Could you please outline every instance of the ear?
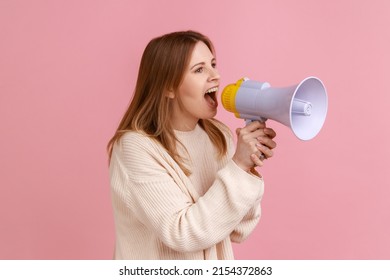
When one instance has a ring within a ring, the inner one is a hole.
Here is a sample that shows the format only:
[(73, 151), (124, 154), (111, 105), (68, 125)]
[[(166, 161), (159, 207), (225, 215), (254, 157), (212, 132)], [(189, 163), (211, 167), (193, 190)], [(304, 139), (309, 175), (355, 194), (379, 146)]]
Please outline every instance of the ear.
[(173, 90), (166, 90), (165, 92), (165, 96), (169, 98), (174, 99), (175, 98), (175, 94)]

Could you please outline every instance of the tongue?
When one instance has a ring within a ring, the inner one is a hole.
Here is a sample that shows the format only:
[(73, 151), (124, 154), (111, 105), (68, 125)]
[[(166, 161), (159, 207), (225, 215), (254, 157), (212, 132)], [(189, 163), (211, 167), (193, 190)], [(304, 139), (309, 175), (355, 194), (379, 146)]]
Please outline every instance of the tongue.
[(205, 97), (206, 100), (210, 105), (215, 106), (216, 104), (216, 103), (209, 94), (206, 94)]

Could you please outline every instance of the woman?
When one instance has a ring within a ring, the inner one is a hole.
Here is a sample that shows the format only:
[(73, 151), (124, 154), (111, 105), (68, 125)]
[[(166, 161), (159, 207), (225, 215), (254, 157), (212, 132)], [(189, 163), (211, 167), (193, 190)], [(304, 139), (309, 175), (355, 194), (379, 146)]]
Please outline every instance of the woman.
[(142, 57), (134, 96), (113, 137), (108, 145), (111, 185), (116, 231), (115, 259), (234, 259), (231, 242), (241, 242), (252, 232), (260, 218), (260, 203), (263, 193), (263, 178), (253, 167), (263, 165), (260, 155), (270, 158), (273, 154), (275, 132), (260, 122), (254, 122), (241, 129), (237, 129), (237, 144), (235, 149), (228, 127), (215, 120), (220, 77), (217, 70), (213, 45), (208, 38), (197, 32), (188, 31), (171, 33), (154, 39), (147, 45)]

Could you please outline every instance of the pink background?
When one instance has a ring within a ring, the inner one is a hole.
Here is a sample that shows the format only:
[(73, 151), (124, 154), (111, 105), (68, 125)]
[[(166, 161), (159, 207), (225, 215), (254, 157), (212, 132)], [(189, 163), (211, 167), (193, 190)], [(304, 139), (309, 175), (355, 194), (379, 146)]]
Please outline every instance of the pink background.
[[(114, 231), (105, 145), (115, 130), (131, 96), (142, 51), (151, 38), (172, 31), (191, 29), (207, 34), (215, 43), (223, 86), (245, 76), (268, 82), (275, 86), (292, 86), (311, 74), (321, 78), (327, 87), (329, 98), (329, 112), (323, 129), (313, 141), (300, 142), (287, 127), (271, 121), (267, 124), (278, 131), (276, 155), (261, 169), (266, 181), (266, 191), (263, 202), (263, 217), (257, 229), (245, 243), (234, 247), (238, 259), (390, 259), (390, 180), (388, 175), (390, 164), (390, 81), (390, 4), (387, 0), (353, 1), (306, 0), (238, 1), (167, 1), (37, 0), (33, 1), (1, 0), (0, 9), (0, 259), (111, 259), (114, 242)], [(234, 129), (243, 123), (221, 107), (217, 116)]]

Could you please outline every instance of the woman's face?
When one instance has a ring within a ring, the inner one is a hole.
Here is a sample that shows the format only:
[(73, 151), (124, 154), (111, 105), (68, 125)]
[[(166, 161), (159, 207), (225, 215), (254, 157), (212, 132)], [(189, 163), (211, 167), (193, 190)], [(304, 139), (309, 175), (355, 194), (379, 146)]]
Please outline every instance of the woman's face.
[(185, 70), (182, 83), (176, 91), (171, 91), (168, 93), (168, 97), (172, 98), (173, 108), (171, 121), (174, 129), (184, 131), (193, 130), (200, 119), (208, 119), (214, 117), (217, 112), (217, 108), (218, 104), (216, 95), (218, 91), (220, 77), (216, 68), (216, 59), (205, 43), (200, 41), (195, 45), (190, 59), (189, 64)]

